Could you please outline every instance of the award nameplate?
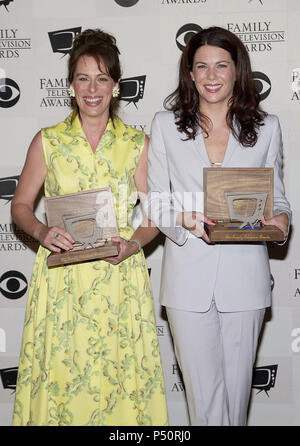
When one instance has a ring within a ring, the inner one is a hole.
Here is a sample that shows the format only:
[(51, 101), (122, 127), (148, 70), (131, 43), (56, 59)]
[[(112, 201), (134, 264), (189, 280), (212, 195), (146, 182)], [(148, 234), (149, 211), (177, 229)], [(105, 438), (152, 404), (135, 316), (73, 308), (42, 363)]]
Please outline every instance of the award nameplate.
[(262, 226), (261, 221), (262, 215), (267, 219), (273, 217), (273, 168), (204, 168), (204, 181), (203, 185), (204, 195), (204, 214), (209, 218), (217, 222), (215, 226), (209, 225), (205, 226), (211, 241), (216, 242), (242, 242), (275, 241), (279, 242), (284, 240), (284, 233), (274, 226)]
[(117, 224), (113, 195), (110, 188), (102, 188), (52, 197), (45, 198), (45, 207), (48, 225), (60, 227), (70, 233), (75, 241), (74, 246), (71, 250), (58, 253), (51, 253), (47, 259), (47, 266), (53, 266), (75, 263), (90, 260), (94, 260), (117, 255), (118, 253), (117, 245), (111, 242), (111, 237), (119, 235)]

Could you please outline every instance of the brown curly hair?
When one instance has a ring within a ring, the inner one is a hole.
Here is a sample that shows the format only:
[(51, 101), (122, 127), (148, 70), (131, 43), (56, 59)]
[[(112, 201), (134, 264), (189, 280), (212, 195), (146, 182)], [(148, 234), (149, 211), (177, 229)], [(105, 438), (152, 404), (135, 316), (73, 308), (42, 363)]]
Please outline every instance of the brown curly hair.
[[(188, 43), (183, 52), (180, 63), (179, 76), (179, 83), (177, 89), (165, 99), (164, 104), (165, 108), (174, 112), (176, 123), (178, 130), (186, 135), (187, 139), (194, 139), (199, 128), (208, 136), (203, 127), (202, 123), (210, 121), (208, 117), (199, 112), (199, 94), (191, 78), (190, 72), (192, 71), (194, 56), (198, 48), (204, 45), (209, 45), (221, 48), (229, 52), (235, 64), (236, 74), (236, 81), (234, 86), (233, 95), (229, 103), (229, 107), (226, 118), (228, 125), (236, 138), (244, 147), (253, 147), (257, 140), (257, 133), (260, 126), (264, 125), (263, 122), (266, 113), (259, 108), (260, 97), (255, 85), (254, 79), (252, 73), (250, 60), (247, 50), (239, 38), (229, 31), (220, 27), (210, 27), (200, 31), (191, 38)], [(233, 124), (234, 119), (237, 125), (237, 133)]]
[[(113, 80), (114, 82), (118, 82), (121, 77), (121, 70), (119, 58), (120, 53), (116, 44), (116, 40), (113, 36), (98, 29), (87, 29), (75, 37), (69, 59), (68, 64), (68, 80), (70, 85), (73, 81), (75, 72), (78, 61), (80, 57), (85, 55), (93, 57), (97, 63), (99, 70), (100, 68), (100, 63), (103, 63), (109, 75)], [(109, 110), (110, 117), (113, 119), (114, 116), (118, 107), (118, 99), (113, 97), (112, 97)], [(75, 98), (72, 101), (72, 106), (75, 111), (78, 112), (78, 107)]]

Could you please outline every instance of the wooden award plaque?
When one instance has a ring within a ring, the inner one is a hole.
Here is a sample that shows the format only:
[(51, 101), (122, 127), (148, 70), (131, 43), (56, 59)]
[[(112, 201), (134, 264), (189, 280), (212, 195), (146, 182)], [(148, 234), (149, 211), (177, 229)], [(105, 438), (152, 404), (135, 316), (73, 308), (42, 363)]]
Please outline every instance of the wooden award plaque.
[(206, 225), (206, 229), (211, 241), (216, 242), (267, 242), (275, 241), (280, 242), (284, 240), (284, 233), (274, 226), (261, 226), (260, 219), (263, 214), (266, 219), (273, 217), (273, 168), (204, 168), (204, 182), (203, 186), (204, 194), (204, 214), (212, 220), (217, 222), (216, 226)]
[(110, 188), (102, 188), (52, 197), (45, 198), (45, 207), (48, 224), (48, 226), (56, 226), (64, 229), (71, 234), (75, 241), (74, 246), (71, 250), (58, 253), (51, 253), (47, 259), (47, 266), (54, 266), (82, 262), (89, 260), (94, 260), (117, 255), (118, 253), (117, 245), (111, 242), (111, 237), (119, 235), (115, 211), (114, 199)]

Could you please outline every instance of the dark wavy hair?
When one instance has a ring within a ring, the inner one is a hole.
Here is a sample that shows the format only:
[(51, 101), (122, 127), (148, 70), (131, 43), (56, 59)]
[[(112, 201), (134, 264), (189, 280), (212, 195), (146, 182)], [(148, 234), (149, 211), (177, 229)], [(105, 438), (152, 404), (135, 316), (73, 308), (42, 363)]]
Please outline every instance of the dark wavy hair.
[[(113, 36), (98, 29), (87, 29), (75, 37), (69, 59), (68, 64), (68, 80), (70, 84), (73, 82), (75, 72), (78, 60), (82, 56), (86, 55), (94, 58), (100, 71), (100, 63), (103, 63), (109, 75), (113, 80), (114, 82), (118, 82), (121, 76), (121, 70), (119, 58), (120, 53), (116, 44), (116, 40)], [(112, 97), (109, 110), (110, 117), (113, 119), (119, 104), (117, 98)], [(79, 110), (75, 98), (72, 99), (72, 107), (77, 113)]]
[[(235, 64), (236, 76), (236, 80), (233, 91), (233, 95), (229, 102), (229, 107), (226, 118), (228, 125), (236, 138), (244, 146), (249, 147), (253, 147), (257, 140), (257, 132), (259, 127), (263, 125), (263, 121), (266, 113), (259, 108), (260, 97), (255, 85), (254, 79), (252, 73), (250, 60), (247, 50), (239, 38), (229, 31), (220, 27), (209, 27), (194, 35), (188, 42), (182, 54), (179, 71), (179, 83), (177, 89), (165, 99), (164, 104), (165, 108), (174, 112), (176, 123), (178, 130), (186, 135), (187, 139), (194, 139), (199, 128), (208, 136), (207, 132), (204, 129), (202, 123), (210, 121), (208, 117), (199, 112), (199, 94), (191, 78), (190, 72), (192, 72), (194, 56), (197, 49), (204, 45), (209, 45), (221, 48), (229, 52)], [(237, 132), (233, 125), (234, 119), (237, 125)]]

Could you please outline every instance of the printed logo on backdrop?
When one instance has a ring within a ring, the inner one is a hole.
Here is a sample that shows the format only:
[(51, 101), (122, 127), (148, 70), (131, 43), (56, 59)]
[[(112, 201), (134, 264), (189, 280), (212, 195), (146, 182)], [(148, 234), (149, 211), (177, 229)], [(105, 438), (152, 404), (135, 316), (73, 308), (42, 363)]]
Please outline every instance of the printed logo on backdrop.
[(18, 367), (9, 367), (11, 368), (0, 369), (1, 382), (2, 382), (3, 389), (7, 389), (14, 390), (16, 389), (17, 375), (18, 371)]
[(3, 9), (1, 8), (2, 6), (7, 10), (5, 11), (9, 12), (8, 5), (14, 1), (15, 0), (1, 0), (0, 3), (0, 9)]
[[(294, 279), (296, 280), (300, 279), (300, 268), (295, 268), (294, 271)], [(294, 297), (296, 297), (300, 298), (300, 287), (297, 287), (295, 293), (294, 292)]]
[(49, 32), (48, 33), (53, 53), (60, 53), (64, 56), (70, 53), (72, 46), (74, 38), (81, 32), (82, 27), (77, 27)]
[(25, 251), (30, 248), (35, 250), (38, 243), (36, 240), (19, 228), (13, 223), (6, 223), (0, 222), (0, 252), (16, 252)]
[(291, 86), (292, 92), (292, 96), (291, 101), (298, 100), (299, 102), (300, 98), (300, 68), (294, 68), (292, 71), (292, 81)]
[(25, 275), (18, 271), (12, 270), (4, 273), (0, 278), (0, 292), (5, 298), (14, 300), (23, 297), (27, 291), (28, 286), (28, 282)]
[(9, 108), (14, 106), (19, 101), (20, 97), (20, 89), (17, 83), (12, 79), (4, 77), (5, 78), (0, 78), (0, 107), (5, 108)]
[(22, 50), (32, 50), (31, 43), (31, 38), (19, 37), (18, 29), (8, 28), (4, 29), (0, 29), (0, 58), (4, 58), (8, 59), (15, 58), (19, 58), (22, 52), (25, 53), (27, 52)]
[(259, 1), (260, 4), (263, 5), (263, 1), (262, 0), (248, 0), (248, 3), (256, 2)]
[(15, 176), (12, 176), (8, 177), (0, 178), (0, 200), (3, 200), (5, 205), (6, 205), (11, 201), (13, 197), (18, 183), (19, 177), (19, 175)]
[(48, 78), (40, 78), (40, 83), (41, 99), (40, 106), (41, 108), (62, 107), (71, 107), (71, 99), (68, 92), (69, 83), (67, 78)]
[(6, 351), (6, 331), (4, 329), (0, 327), (0, 353), (5, 353)]
[(138, 3), (139, 0), (115, 0), (116, 3), (120, 6), (125, 7), (129, 7), (133, 6), (137, 3)]
[(172, 376), (175, 377), (175, 381), (173, 381), (170, 383), (171, 387), (171, 392), (177, 394), (175, 393), (180, 393), (184, 392), (185, 388), (184, 387), (183, 378), (179, 367), (177, 363), (173, 364), (172, 365)]
[(144, 132), (146, 132), (146, 130), (145, 130), (147, 126), (146, 124), (130, 124), (130, 126), (138, 130), (140, 130)]
[(171, 5), (178, 4), (176, 5), (183, 4), (187, 5), (194, 4), (203, 4), (207, 2), (207, 0), (162, 0), (161, 3), (161, 4), (166, 5)]
[[(26, 251), (29, 247), (35, 249), (36, 245), (38, 242), (19, 228), (13, 223), (8, 223), (0, 222), (0, 251)], [(19, 179), (19, 175), (1, 178), (0, 179), (0, 205), (5, 206), (10, 203), (14, 195)]]
[(162, 337), (165, 336), (165, 327), (162, 325), (157, 325), (156, 328), (157, 335), (158, 337)]
[(253, 372), (252, 387), (253, 389), (257, 389), (258, 390), (257, 394), (258, 394), (264, 391), (267, 395), (269, 397), (268, 393), (271, 389), (275, 387), (276, 377), (277, 373), (278, 365), (269, 365), (267, 366), (259, 367), (255, 367)]
[(291, 335), (293, 339), (291, 345), (291, 349), (293, 353), (299, 353), (300, 351), (300, 327), (296, 327), (292, 329)]
[(126, 107), (132, 102), (137, 109), (137, 103), (143, 98), (145, 86), (146, 79), (146, 75), (134, 77), (129, 78), (121, 79), (119, 84), (120, 86), (120, 100), (127, 102)]
[(183, 51), (191, 37), (203, 29), (198, 25), (193, 23), (189, 23), (184, 25), (177, 31), (175, 41), (176, 39), (176, 44), (178, 48), (182, 51)]
[(254, 78), (255, 84), (260, 96), (260, 100), (262, 101), (266, 99), (269, 95), (271, 91), (271, 82), (269, 78), (265, 73), (256, 71), (252, 73)]
[(251, 22), (227, 23), (227, 29), (237, 35), (244, 44), (249, 52), (258, 52), (271, 51), (274, 47), (275, 44), (280, 44), (285, 41), (285, 31), (281, 30), (273, 29), (271, 21), (255, 21)]

